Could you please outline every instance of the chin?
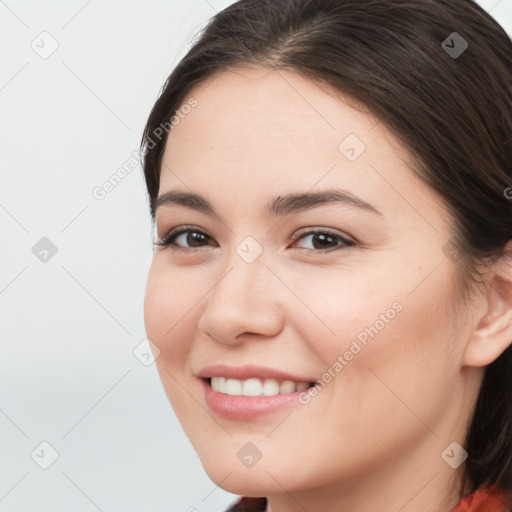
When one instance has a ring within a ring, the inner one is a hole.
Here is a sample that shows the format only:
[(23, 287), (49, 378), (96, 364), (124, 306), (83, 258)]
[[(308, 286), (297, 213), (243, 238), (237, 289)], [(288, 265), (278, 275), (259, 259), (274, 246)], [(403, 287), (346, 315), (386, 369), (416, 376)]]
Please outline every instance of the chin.
[[(260, 462), (250, 468), (245, 467), (236, 459), (231, 463), (219, 463), (218, 459), (210, 461), (205, 461), (201, 460), (203, 467), (209, 478), (217, 485), (224, 490), (233, 494), (257, 497), (266, 496), (268, 493), (282, 489), (267, 471), (267, 467)], [(279, 476), (277, 476), (276, 480), (280, 481)], [(270, 474), (274, 475), (270, 468)]]

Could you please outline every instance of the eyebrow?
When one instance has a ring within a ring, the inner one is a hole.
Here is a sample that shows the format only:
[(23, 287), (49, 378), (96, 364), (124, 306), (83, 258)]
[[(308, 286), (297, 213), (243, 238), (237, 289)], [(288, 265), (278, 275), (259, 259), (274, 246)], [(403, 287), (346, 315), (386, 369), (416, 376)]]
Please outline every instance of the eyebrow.
[[(266, 216), (270, 217), (284, 215), (299, 212), (323, 205), (334, 203), (341, 203), (385, 217), (374, 205), (347, 191), (335, 189), (331, 189), (316, 192), (296, 193), (276, 197), (266, 204), (264, 211)], [(174, 190), (166, 192), (157, 198), (155, 205), (155, 212), (159, 207), (173, 205), (179, 205), (188, 208), (210, 215), (217, 216), (217, 215), (211, 203), (199, 194)]]

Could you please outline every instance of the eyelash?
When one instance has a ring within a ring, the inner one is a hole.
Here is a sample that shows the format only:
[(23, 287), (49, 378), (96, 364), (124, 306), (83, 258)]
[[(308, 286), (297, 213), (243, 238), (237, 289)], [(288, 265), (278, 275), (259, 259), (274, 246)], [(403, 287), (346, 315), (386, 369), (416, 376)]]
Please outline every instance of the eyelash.
[[(305, 254), (317, 253), (318, 254), (324, 254), (345, 248), (352, 247), (356, 245), (355, 241), (345, 238), (338, 234), (326, 229), (317, 229), (315, 230), (303, 231), (293, 237), (293, 242), (297, 241), (305, 236), (317, 234), (325, 234), (337, 240), (343, 242), (333, 248), (325, 250), (317, 249), (309, 249), (299, 248), (298, 250)], [(154, 245), (165, 247), (169, 247), (172, 252), (195, 252), (198, 248), (185, 248), (175, 245), (174, 244), (175, 239), (184, 233), (190, 232), (199, 233), (211, 239), (208, 234), (201, 230), (188, 225), (178, 230), (172, 230), (164, 236), (162, 240), (154, 243)]]

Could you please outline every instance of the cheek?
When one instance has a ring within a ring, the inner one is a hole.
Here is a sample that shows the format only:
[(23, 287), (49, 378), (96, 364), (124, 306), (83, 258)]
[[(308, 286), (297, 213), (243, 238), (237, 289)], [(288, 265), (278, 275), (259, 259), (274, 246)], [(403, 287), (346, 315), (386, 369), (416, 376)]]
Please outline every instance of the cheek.
[(367, 272), (363, 275), (350, 268), (344, 268), (337, 272), (326, 268), (324, 273), (317, 272), (297, 273), (291, 287), (303, 302), (301, 305), (291, 294), (288, 309), (293, 315), (293, 324), (302, 326), (301, 336), (321, 358), (325, 365), (332, 364), (338, 356), (348, 351), (347, 358), (351, 360), (361, 356), (364, 348), (368, 346), (372, 340), (385, 337), (384, 333), (399, 322), (399, 318), (403, 313), (403, 306), (399, 287), (383, 281), (381, 272), (374, 274)]
[(190, 413), (190, 398), (187, 379), (187, 368), (193, 332), (186, 328), (190, 326), (191, 307), (197, 300), (197, 292), (190, 292), (190, 287), (184, 286), (183, 278), (180, 279), (179, 272), (171, 271), (160, 267), (159, 262), (155, 261), (151, 267), (147, 282), (144, 303), (144, 318), (147, 337), (157, 346), (160, 352), (155, 362), (163, 387), (174, 410), (182, 423), (188, 425), (191, 420), (187, 417), (197, 413), (194, 408)]
[[(321, 360), (323, 366), (321, 380), (332, 391), (323, 394), (356, 404), (362, 399), (379, 407), (374, 398), (383, 394), (393, 397), (392, 390), (410, 404), (420, 403), (420, 407), (434, 414), (435, 401), (440, 400), (456, 376), (454, 331), (450, 303), (454, 298), (446, 287), (453, 277), (446, 268), (440, 268), (418, 287), (414, 287), (425, 278), (425, 269), (409, 269), (408, 274), (398, 269), (362, 276), (353, 272), (344, 272), (336, 279), (311, 279), (308, 296), (310, 308), (319, 313), (317, 320), (311, 315), (297, 315), (295, 321), (302, 326), (301, 338), (308, 340), (309, 347)], [(423, 401), (427, 390), (432, 399), (432, 404)], [(443, 296), (439, 297), (439, 290), (443, 290)]]
[(160, 357), (156, 359), (157, 365), (164, 363), (168, 365), (172, 361), (174, 366), (182, 366), (190, 345), (188, 341), (186, 331), (190, 323), (190, 317), (193, 313), (193, 306), (200, 296), (199, 292), (185, 283), (179, 272), (165, 270), (156, 260), (152, 265), (148, 276), (144, 301), (144, 318), (146, 333), (149, 339), (155, 343), (160, 351)]

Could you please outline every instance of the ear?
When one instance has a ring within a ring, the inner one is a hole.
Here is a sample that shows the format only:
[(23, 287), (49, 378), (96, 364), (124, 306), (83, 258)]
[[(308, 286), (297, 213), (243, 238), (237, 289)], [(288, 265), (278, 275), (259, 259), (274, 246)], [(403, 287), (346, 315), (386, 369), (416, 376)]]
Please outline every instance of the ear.
[(473, 332), (464, 352), (462, 362), (464, 366), (470, 366), (481, 367), (486, 366), (498, 358), (512, 343), (512, 240), (506, 247), (505, 254), (497, 265), (491, 276), (486, 298), (487, 311), (480, 319), (478, 324)]

